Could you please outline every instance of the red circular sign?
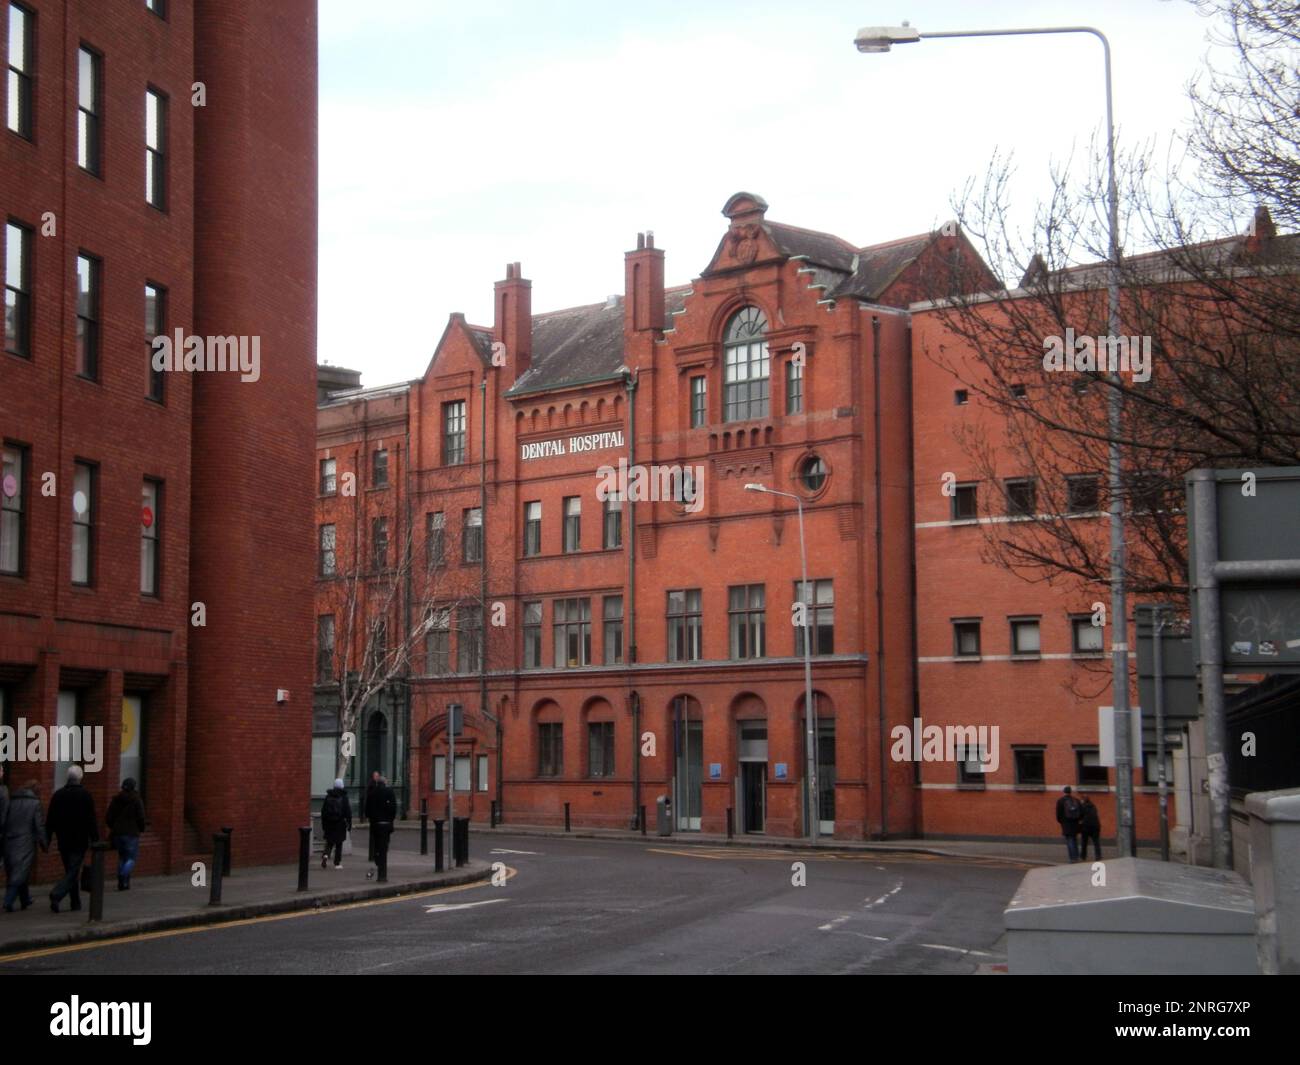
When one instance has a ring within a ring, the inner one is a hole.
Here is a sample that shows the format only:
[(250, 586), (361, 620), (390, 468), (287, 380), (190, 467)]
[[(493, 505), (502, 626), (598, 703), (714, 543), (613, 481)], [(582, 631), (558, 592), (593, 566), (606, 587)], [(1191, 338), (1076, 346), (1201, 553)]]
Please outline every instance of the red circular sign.
[(153, 523), (154, 517), (151, 507), (145, 506), (142, 509), (142, 523), (145, 528), (151, 527)]

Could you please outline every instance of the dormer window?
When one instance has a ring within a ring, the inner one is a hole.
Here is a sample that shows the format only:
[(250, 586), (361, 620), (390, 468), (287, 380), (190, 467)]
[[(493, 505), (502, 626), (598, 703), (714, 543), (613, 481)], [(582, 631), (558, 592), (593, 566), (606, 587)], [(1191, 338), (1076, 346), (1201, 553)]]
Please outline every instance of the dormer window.
[(766, 337), (768, 325), (766, 317), (758, 307), (748, 306), (737, 312), (728, 323), (724, 338), (724, 420), (728, 422), (767, 418), (769, 411), (769, 355)]

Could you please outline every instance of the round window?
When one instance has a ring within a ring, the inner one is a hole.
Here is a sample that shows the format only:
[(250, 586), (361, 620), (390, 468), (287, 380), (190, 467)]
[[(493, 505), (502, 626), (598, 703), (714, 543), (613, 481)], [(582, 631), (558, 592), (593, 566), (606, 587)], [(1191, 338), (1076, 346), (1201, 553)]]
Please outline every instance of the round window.
[(800, 473), (800, 478), (804, 487), (811, 492), (816, 492), (821, 488), (827, 477), (827, 467), (821, 458), (817, 456), (812, 456), (803, 463)]

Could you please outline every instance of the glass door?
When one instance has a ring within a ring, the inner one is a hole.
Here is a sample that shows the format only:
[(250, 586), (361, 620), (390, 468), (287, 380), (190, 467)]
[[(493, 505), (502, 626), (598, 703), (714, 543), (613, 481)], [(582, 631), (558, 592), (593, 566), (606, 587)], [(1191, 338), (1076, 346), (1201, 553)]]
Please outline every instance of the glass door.
[(700, 705), (688, 697), (676, 699), (674, 732), (675, 745), (674, 817), (677, 831), (699, 831), (701, 827), (703, 779), (703, 724)]

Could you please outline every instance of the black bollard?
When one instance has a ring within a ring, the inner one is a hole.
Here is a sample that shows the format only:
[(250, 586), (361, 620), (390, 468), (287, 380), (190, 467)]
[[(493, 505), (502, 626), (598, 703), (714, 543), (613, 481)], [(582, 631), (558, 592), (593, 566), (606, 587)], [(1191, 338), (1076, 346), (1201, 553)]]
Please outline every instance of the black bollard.
[(223, 854), (223, 865), (222, 872), (224, 877), (231, 876), (231, 856), (233, 827), (223, 826), (221, 830), (226, 837), (225, 847)]
[(443, 830), (445, 822), (441, 819), (435, 819), (435, 872), (442, 872), (444, 869), (444, 847)]
[(490, 827), (495, 828), (498, 823), (498, 805), (497, 800), (493, 799), (490, 804)]
[(299, 848), (298, 891), (307, 891), (309, 887), (309, 873), (312, 826), (299, 827)]
[(225, 866), (225, 846), (229, 838), (223, 833), (213, 833), (213, 840), (214, 848), (210, 882), (210, 896), (209, 905), (217, 905), (221, 904), (223, 871)]
[(420, 817), (420, 854), (423, 856), (428, 854), (428, 813), (422, 810)]
[(734, 812), (733, 808), (728, 807), (726, 813), (726, 833), (729, 840), (733, 838), (734, 826)]
[(570, 832), (570, 803), (565, 801), (564, 808), (564, 830), (566, 833)]
[(640, 805), (638, 816), (640, 832), (645, 837), (647, 830), (646, 809), (645, 805)]
[(469, 818), (457, 818), (454, 823), (453, 830), (453, 851), (456, 868), (460, 868), (467, 864), (469, 856)]
[(92, 852), (90, 906), (89, 921), (96, 922), (102, 920), (103, 914), (104, 892), (104, 873), (105, 853), (110, 847), (109, 842), (94, 842), (91, 847)]

